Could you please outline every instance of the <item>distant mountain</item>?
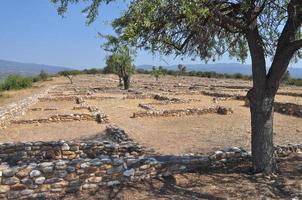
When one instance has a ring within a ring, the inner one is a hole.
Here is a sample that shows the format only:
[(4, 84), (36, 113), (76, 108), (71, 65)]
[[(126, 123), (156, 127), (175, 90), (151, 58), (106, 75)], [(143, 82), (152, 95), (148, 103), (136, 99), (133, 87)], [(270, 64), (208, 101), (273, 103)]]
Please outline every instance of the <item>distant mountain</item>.
[(48, 73), (53, 74), (54, 74), (60, 71), (71, 69), (71, 68), (55, 66), (46, 65), (40, 64), (29, 63), (13, 62), (15, 61), (0, 60), (0, 76), (6, 76), (10, 74), (17, 74), (29, 76), (35, 75), (39, 74), (41, 70), (43, 70)]
[[(185, 67), (186, 65), (188, 71), (214, 71), (218, 73), (226, 73), (230, 74), (239, 73), (247, 75), (251, 75), (252, 74), (252, 70), (250, 65), (245, 64), (233, 63), (218, 63), (216, 64), (185, 64)], [(295, 78), (302, 78), (302, 68), (296, 68), (290, 67), (292, 68), (289, 68), (290, 75)], [(138, 68), (148, 69), (146, 70), (152, 69), (152, 65), (139, 65)], [(177, 70), (177, 65), (172, 65), (168, 66), (162, 66), (165, 68), (172, 70)]]

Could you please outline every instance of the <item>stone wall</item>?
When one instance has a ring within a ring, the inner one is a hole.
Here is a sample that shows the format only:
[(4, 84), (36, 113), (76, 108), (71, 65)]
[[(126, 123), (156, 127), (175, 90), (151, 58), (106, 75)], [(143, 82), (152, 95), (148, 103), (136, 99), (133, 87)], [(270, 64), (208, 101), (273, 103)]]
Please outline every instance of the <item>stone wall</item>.
[[(75, 193), (85, 191), (93, 191), (107, 187), (115, 187), (127, 183), (134, 183), (138, 181), (164, 176), (187, 172), (209, 170), (213, 168), (227, 167), (228, 165), (250, 160), (250, 154), (241, 148), (234, 147), (228, 148), (205, 155), (197, 154), (173, 156), (153, 155), (129, 138), (126, 133), (119, 129), (113, 128), (109, 128), (106, 135), (111, 141), (90, 141), (85, 143), (69, 142), (60, 141), (56, 142), (10, 143), (0, 145), (0, 153), (2, 156), (2, 161), (0, 167), (1, 182), (0, 187), (0, 197), (12, 199), (39, 198), (46, 198), (54, 194), (58, 197), (67, 193)], [(286, 147), (276, 147), (275, 153), (284, 155), (291, 152), (302, 152), (302, 145), (290, 145)], [(14, 159), (18, 162), (5, 162), (5, 160), (10, 161)], [(49, 157), (45, 157), (46, 154), (53, 155)]]
[(291, 103), (285, 103), (275, 102), (274, 104), (274, 108), (275, 112), (281, 113), (283, 114), (290, 115), (298, 117), (301, 117), (302, 119), (302, 105), (295, 104)]
[(9, 122), (9, 121), (17, 116), (23, 115), (28, 109), (31, 106), (35, 104), (39, 101), (39, 98), (42, 98), (47, 95), (49, 91), (55, 88), (55, 86), (48, 88), (42, 92), (38, 93), (21, 100), (2, 107), (0, 109), (0, 129), (3, 128), (5, 128), (7, 122)]
[[(288, 103), (274, 102), (274, 111), (283, 114), (297, 117), (302, 118), (302, 105), (292, 103)], [(247, 99), (245, 102), (245, 106), (249, 106), (249, 102)]]
[(150, 110), (139, 112), (134, 112), (132, 118), (145, 117), (163, 117), (180, 116), (199, 115), (207, 114), (212, 113), (222, 114), (224, 115), (228, 114), (233, 113), (232, 109), (219, 106), (211, 106), (213, 107), (203, 108), (190, 108), (186, 109), (166, 110)]
[(67, 115), (60, 114), (54, 115), (47, 118), (34, 119), (26, 120), (12, 120), (8, 123), (13, 124), (28, 124), (47, 123), (63, 122), (80, 121), (96, 121), (99, 123), (108, 123), (108, 118), (105, 114), (98, 112), (95, 113), (91, 114), (80, 114), (82, 113), (76, 114), (65, 114)]

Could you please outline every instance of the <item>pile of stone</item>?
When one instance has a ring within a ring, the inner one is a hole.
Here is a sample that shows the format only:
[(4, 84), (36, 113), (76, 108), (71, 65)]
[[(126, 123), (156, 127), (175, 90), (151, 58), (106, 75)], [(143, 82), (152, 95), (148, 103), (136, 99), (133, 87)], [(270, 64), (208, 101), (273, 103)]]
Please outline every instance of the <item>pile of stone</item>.
[(133, 113), (133, 114), (132, 118), (151, 117), (163, 117), (180, 116), (199, 115), (207, 114), (212, 113), (222, 114), (224, 115), (233, 113), (232, 109), (230, 108), (226, 108), (219, 106), (210, 106), (212, 107), (204, 108), (192, 108), (186, 109), (166, 110), (154, 110), (150, 111), (138, 112)]

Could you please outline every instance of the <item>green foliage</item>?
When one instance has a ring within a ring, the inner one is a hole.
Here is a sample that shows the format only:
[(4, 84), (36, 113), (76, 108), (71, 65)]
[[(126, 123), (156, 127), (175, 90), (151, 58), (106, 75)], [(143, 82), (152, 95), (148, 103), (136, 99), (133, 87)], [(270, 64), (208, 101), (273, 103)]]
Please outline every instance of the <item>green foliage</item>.
[(83, 72), (78, 70), (65, 70), (58, 73), (58, 74), (65, 77), (69, 79), (70, 83), (73, 84), (73, 77), (80, 74), (83, 74)]
[(32, 78), (33, 82), (45, 81), (49, 80), (50, 76), (48, 73), (42, 70), (41, 71), (39, 75)]
[(67, 77), (68, 76), (74, 76), (84, 73), (79, 70), (65, 70), (57, 73), (59, 74), (59, 75)]
[(178, 75), (182, 75), (186, 73), (186, 66), (185, 66), (181, 64), (179, 64), (178, 67)]
[(17, 90), (32, 87), (32, 83), (33, 83), (32, 79), (28, 77), (24, 77), (19, 75), (9, 75), (0, 86), (0, 89), (3, 90)]
[(46, 72), (42, 70), (38, 76), (40, 77), (42, 81), (47, 81), (49, 77), (49, 74)]
[(286, 81), (285, 84), (289, 85), (298, 86), (302, 86), (302, 79), (290, 79)]
[(153, 66), (151, 71), (151, 75), (155, 77), (157, 81), (159, 78), (159, 76), (163, 74), (162, 72), (162, 68), (158, 68), (160, 67), (156, 68), (155, 66)]
[(116, 74), (120, 77), (131, 76), (135, 71), (135, 66), (132, 64), (133, 60), (131, 56), (130, 50), (126, 47), (124, 46), (122, 47), (121, 47), (117, 50), (107, 57), (106, 63), (106, 67), (104, 69), (104, 73), (111, 73)]
[(94, 68), (90, 68), (92, 69), (85, 69), (83, 70), (83, 74), (95, 74), (93, 75), (97, 74), (100, 74), (104, 72), (100, 69)]

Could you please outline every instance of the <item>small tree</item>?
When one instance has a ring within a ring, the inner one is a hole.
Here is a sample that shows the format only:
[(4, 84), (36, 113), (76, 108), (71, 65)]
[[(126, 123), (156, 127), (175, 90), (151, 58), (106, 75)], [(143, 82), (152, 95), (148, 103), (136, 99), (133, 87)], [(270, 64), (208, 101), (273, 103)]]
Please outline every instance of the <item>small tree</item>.
[(74, 76), (81, 74), (82, 73), (78, 70), (65, 70), (58, 73), (58, 74), (67, 78), (68, 80), (69, 78), (70, 83), (73, 84), (73, 80)]
[(125, 90), (129, 89), (131, 76), (135, 71), (135, 67), (132, 63), (132, 58), (129, 49), (125, 46), (121, 46), (109, 56), (107, 58), (106, 63), (106, 67), (104, 68), (104, 72), (111, 73), (118, 75), (120, 82), (120, 86), (122, 81)]
[(179, 75), (184, 75), (186, 72), (186, 66), (185, 66), (181, 64), (179, 64), (178, 67), (178, 75), (181, 76)]
[(39, 75), (39, 78), (43, 81), (47, 81), (49, 77), (49, 74), (43, 70), (42, 69)]
[(159, 80), (159, 76), (162, 75), (162, 69), (158, 67), (157, 69), (155, 66), (153, 66), (151, 71), (151, 75), (155, 77), (156, 81), (157, 81)]

